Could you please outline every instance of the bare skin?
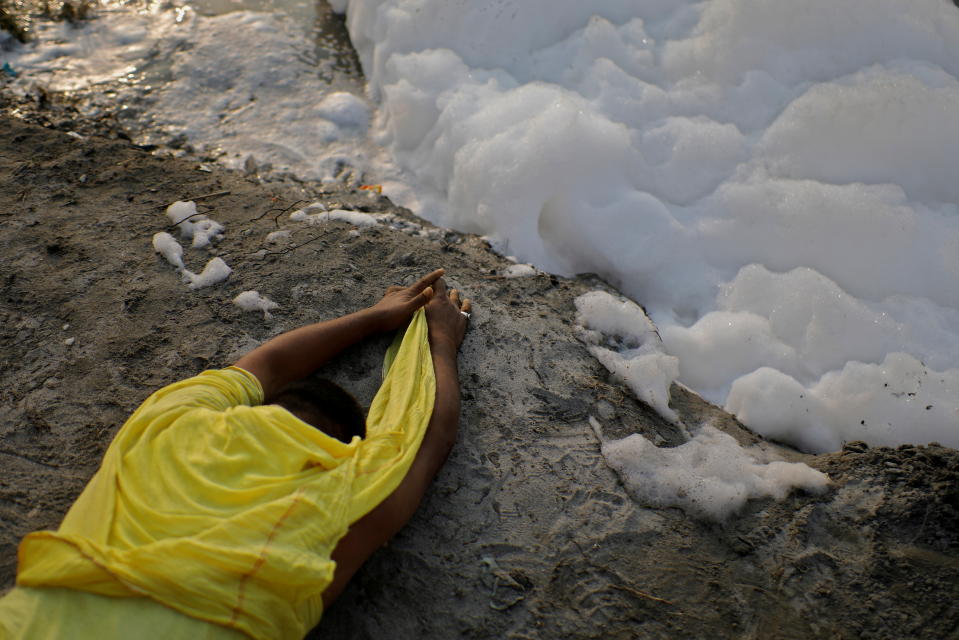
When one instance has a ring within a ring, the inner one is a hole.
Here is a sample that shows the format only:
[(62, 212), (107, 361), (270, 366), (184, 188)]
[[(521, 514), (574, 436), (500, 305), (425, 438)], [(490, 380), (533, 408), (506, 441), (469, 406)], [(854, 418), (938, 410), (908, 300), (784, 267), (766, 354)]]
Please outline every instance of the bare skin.
[(324, 606), (328, 607), (340, 594), (352, 576), (374, 551), (387, 542), (413, 515), (428, 487), (448, 456), (456, 439), (460, 409), (457, 354), (466, 332), (471, 302), (462, 298), (455, 289), (448, 291), (442, 277), (444, 270), (439, 268), (408, 287), (391, 286), (381, 300), (371, 307), (337, 319), (299, 328), (276, 337), (243, 357), (235, 364), (256, 376), (263, 386), (267, 401), (287, 384), (310, 374), (342, 350), (375, 333), (397, 329), (407, 323), (415, 311), (424, 305), (429, 328), (429, 340), (436, 381), (434, 409), (422, 444), (405, 478), (392, 494), (365, 516), (353, 524), (331, 554), (336, 564), (334, 580), (323, 593)]

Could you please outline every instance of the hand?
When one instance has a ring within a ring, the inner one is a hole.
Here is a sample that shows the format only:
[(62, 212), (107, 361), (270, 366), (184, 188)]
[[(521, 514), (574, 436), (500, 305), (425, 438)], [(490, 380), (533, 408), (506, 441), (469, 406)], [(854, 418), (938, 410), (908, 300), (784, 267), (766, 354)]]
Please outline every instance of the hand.
[(429, 327), (429, 340), (432, 348), (452, 348), (454, 355), (464, 338), (468, 323), (467, 315), (471, 309), (471, 303), (468, 299), (460, 300), (459, 292), (454, 288), (447, 293), (445, 281), (440, 278), (434, 284), (435, 293), (426, 306), (426, 314)]
[(434, 295), (434, 290), (432, 286), (444, 273), (444, 269), (440, 268), (426, 275), (409, 287), (395, 286), (390, 286), (382, 299), (369, 309), (378, 316), (380, 329), (385, 332), (397, 329), (409, 321), (415, 311), (427, 303)]

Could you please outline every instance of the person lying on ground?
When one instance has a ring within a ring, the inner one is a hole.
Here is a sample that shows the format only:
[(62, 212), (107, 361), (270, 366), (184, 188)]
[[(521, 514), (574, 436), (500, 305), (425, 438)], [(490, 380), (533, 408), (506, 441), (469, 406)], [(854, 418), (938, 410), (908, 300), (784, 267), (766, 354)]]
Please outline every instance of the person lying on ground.
[[(144, 402), (118, 432), (98, 469), (57, 530), (29, 533), (19, 547), (17, 586), (0, 601), (0, 638), (270, 638), (301, 638), (313, 627), (359, 567), (409, 520), (451, 450), (456, 436), (460, 407), (457, 354), (466, 330), (471, 305), (454, 290), (447, 292), (440, 268), (408, 287), (391, 287), (379, 302), (360, 312), (286, 332), (239, 359), (231, 368), (209, 371), (159, 390)], [(372, 335), (400, 329), (384, 363), (384, 379), (364, 423), (356, 401), (330, 383), (298, 383), (342, 350)]]

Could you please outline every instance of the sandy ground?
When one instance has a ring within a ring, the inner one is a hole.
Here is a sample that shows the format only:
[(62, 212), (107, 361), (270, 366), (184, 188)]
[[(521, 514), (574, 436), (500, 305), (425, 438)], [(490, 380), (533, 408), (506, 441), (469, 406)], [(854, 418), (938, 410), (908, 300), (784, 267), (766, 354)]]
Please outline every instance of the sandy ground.
[[(109, 123), (81, 121), (69, 108), (5, 100), (3, 109), (47, 126), (41, 127), (4, 115), (0, 121), (0, 588), (14, 583), (16, 544), (27, 531), (56, 527), (125, 417), (155, 388), (207, 368), (227, 365), (252, 346), (288, 328), (348, 312), (372, 301), (383, 289), (441, 265), (476, 304), (472, 327), (462, 350), (463, 417), (455, 451), (411, 523), (367, 564), (310, 638), (943, 638), (959, 636), (959, 454), (939, 446), (872, 448), (852, 443), (841, 453), (812, 457), (764, 444), (830, 474), (835, 487), (823, 496), (794, 494), (782, 502), (756, 501), (724, 525), (699, 521), (676, 509), (651, 509), (635, 502), (605, 463), (587, 417), (600, 415), (610, 438), (638, 432), (672, 446), (684, 441), (681, 433), (638, 402), (589, 355), (572, 330), (575, 296), (606, 285), (590, 277), (504, 279), (506, 263), (477, 238), (440, 230), (432, 239), (383, 226), (358, 231), (342, 221), (309, 228), (275, 216), (302, 198), (362, 211), (391, 212), (430, 229), (380, 196), (200, 169), (196, 161), (157, 158), (131, 145)], [(151, 248), (151, 236), (168, 227), (163, 208), (172, 201), (228, 192), (199, 200), (227, 230), (213, 251), (186, 249), (187, 266), (197, 271), (213, 253), (235, 269), (226, 283), (192, 292)], [(375, 389), (386, 337), (345, 353), (325, 370), (368, 403)], [(674, 406), (690, 429), (709, 420), (745, 443), (759, 441), (732, 418), (674, 385)], [(280, 303), (272, 322), (229, 302), (245, 289), (256, 289)], [(278, 228), (292, 231), (292, 245), (266, 245), (265, 235)]]

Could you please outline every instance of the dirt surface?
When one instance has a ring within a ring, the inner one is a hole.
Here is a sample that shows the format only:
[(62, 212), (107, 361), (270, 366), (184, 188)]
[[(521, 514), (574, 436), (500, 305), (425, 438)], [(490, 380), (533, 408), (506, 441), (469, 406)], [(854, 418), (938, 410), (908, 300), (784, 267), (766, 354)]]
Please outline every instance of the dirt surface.
[[(668, 446), (684, 442), (683, 433), (638, 402), (589, 355), (572, 330), (575, 296), (607, 285), (589, 278), (502, 278), (507, 263), (480, 239), (437, 229), (370, 193), (288, 182), (267, 183), (184, 160), (158, 158), (132, 146), (114, 126), (70, 120), (69, 111), (6, 102), (5, 107), (48, 128), (0, 116), (0, 588), (14, 584), (16, 544), (27, 531), (54, 527), (95, 470), (102, 453), (126, 416), (154, 389), (207, 368), (225, 366), (266, 338), (305, 323), (336, 316), (369, 303), (386, 287), (444, 265), (451, 281), (475, 301), (475, 314), (460, 360), (464, 402), (460, 436), (453, 454), (412, 522), (367, 564), (310, 638), (946, 638), (959, 636), (959, 453), (939, 446), (872, 448), (853, 442), (843, 452), (813, 457), (761, 442), (731, 417), (675, 385), (673, 405), (691, 431), (704, 422), (828, 473), (835, 486), (824, 495), (793, 494), (781, 502), (755, 501), (726, 524), (698, 521), (675, 509), (650, 509), (634, 501), (606, 465), (587, 417), (601, 414), (608, 438), (639, 432)], [(235, 270), (225, 283), (192, 292), (151, 248), (151, 236), (169, 228), (163, 209), (174, 200), (196, 197), (227, 230), (213, 250), (185, 249), (186, 266), (197, 271), (215, 254)], [(369, 403), (387, 337), (344, 353), (324, 371)], [(310, 227), (276, 215), (303, 199), (363, 211), (397, 214), (394, 223), (359, 230), (338, 221)], [(234, 295), (252, 288), (280, 303), (272, 321), (231, 304)], [(291, 231), (290, 243), (267, 244), (264, 236), (278, 228)]]

